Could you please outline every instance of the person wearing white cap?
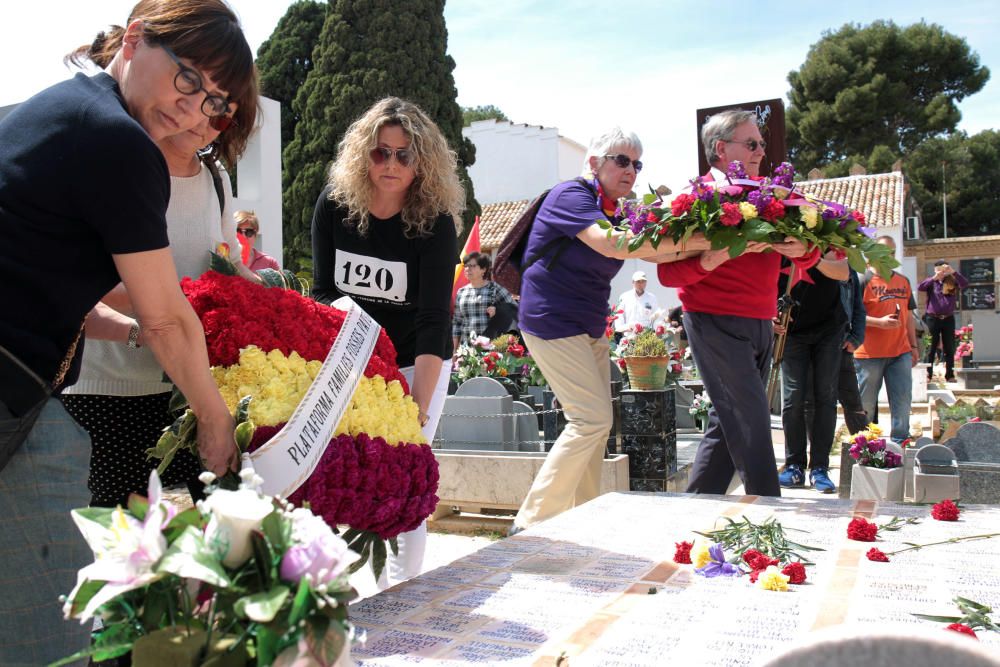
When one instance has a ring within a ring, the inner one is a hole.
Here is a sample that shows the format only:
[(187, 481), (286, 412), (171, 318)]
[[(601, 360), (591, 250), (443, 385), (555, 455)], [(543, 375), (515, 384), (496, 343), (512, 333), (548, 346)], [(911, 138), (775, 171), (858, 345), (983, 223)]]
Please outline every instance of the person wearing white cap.
[(658, 306), (657, 297), (650, 292), (646, 291), (647, 279), (646, 273), (640, 270), (631, 275), (633, 288), (620, 295), (617, 308), (621, 311), (614, 323), (617, 340), (626, 331), (638, 324), (645, 328), (652, 325), (654, 314)]

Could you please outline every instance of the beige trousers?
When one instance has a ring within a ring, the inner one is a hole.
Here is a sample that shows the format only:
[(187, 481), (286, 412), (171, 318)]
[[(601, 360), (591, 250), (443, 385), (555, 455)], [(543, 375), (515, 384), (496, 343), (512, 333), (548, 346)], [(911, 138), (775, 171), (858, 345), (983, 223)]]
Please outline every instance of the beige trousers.
[(612, 423), (609, 348), (608, 338), (592, 338), (586, 334), (551, 340), (544, 340), (522, 332), (531, 354), (540, 367), (565, 413), (567, 424), (548, 454), (514, 521), (519, 528), (527, 528), (599, 496), (601, 466)]

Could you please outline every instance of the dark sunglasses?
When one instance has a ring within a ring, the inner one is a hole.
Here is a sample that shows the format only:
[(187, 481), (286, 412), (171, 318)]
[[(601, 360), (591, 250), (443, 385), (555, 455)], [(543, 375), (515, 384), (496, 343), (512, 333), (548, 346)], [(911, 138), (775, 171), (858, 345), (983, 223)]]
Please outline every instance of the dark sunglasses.
[(753, 139), (749, 139), (745, 141), (733, 141), (729, 140), (725, 142), (727, 143), (741, 144), (747, 147), (749, 151), (753, 152), (757, 150), (759, 145), (761, 150), (766, 150), (767, 143), (763, 140), (759, 142)]
[(238, 125), (233, 117), (228, 115), (223, 115), (221, 116), (210, 116), (208, 122), (209, 126), (221, 133), (233, 126)]
[(258, 232), (252, 228), (237, 228), (236, 232), (248, 238), (253, 238)]
[[(174, 79), (174, 86), (177, 91), (186, 95), (193, 95), (203, 92), (207, 95), (201, 105), (201, 112), (212, 119), (225, 117), (229, 110), (229, 104), (227, 99), (220, 96), (211, 94), (204, 88), (201, 76), (198, 72), (183, 64), (175, 53), (166, 45), (158, 44), (175, 63), (180, 68)], [(220, 123), (222, 127), (212, 124), (213, 128), (221, 132), (232, 124), (232, 118), (225, 123)]]
[(617, 167), (624, 169), (630, 165), (634, 165), (636, 173), (640, 172), (643, 166), (642, 160), (633, 160), (625, 154), (618, 154), (616, 155), (605, 155), (605, 159), (612, 159)]
[(403, 167), (407, 167), (415, 162), (416, 157), (412, 151), (408, 149), (392, 149), (385, 147), (375, 147), (369, 154), (373, 164), (380, 165), (394, 157), (399, 164)]

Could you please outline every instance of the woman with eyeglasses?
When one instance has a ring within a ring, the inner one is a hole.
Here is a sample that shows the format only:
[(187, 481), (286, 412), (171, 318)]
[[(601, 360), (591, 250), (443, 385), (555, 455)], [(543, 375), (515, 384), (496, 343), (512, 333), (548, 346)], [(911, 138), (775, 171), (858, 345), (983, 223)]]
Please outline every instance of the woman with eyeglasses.
[[(144, 338), (126, 289), (120, 284), (101, 300), (117, 312), (109, 313), (130, 326), (117, 328), (117, 340), (87, 340), (77, 383), (62, 392), (64, 408), (91, 436), (92, 448), (89, 483), (92, 506), (106, 507), (125, 506), (131, 493), (146, 494), (150, 475), (159, 462), (145, 455), (175, 418), (168, 408), (173, 386), (164, 380), (164, 371), (149, 348), (143, 345)], [(228, 160), (239, 159), (247, 140), (247, 132), (237, 132), (238, 126), (229, 122), (226, 131), (220, 132), (210, 117), (204, 117), (201, 124), (186, 132), (166, 137), (157, 143), (167, 163), (171, 185), (169, 205), (166, 212), (167, 230), (178, 281), (184, 277), (196, 278), (209, 269), (210, 252), (224, 247), (243, 278), (260, 281), (241, 261), (232, 210), (232, 195), (229, 177), (216, 162), (217, 155), (234, 167)], [(202, 469), (199, 459), (185, 451), (178, 453), (160, 479), (165, 486), (186, 484), (196, 499), (200, 498), (202, 485), (196, 480)], [(215, 118), (230, 121), (241, 105), (258, 105), (257, 87), (250, 87), (242, 99), (229, 101), (229, 113)], [(87, 54), (77, 53), (72, 55), (78, 61)], [(103, 58), (97, 54), (95, 64), (101, 65)]]
[[(0, 354), (5, 372), (0, 387), (0, 502), (0, 551), (7, 576), (0, 578), (0, 664), (45, 664), (86, 647), (90, 626), (64, 621), (58, 597), (73, 587), (77, 570), (93, 558), (70, 517), (70, 508), (86, 506), (90, 438), (66, 412), (57, 394), (76, 381), (83, 344), (81, 332), (86, 317), (88, 337), (138, 341), (130, 320), (116, 317), (97, 302), (121, 281), (127, 290), (146, 346), (187, 397), (199, 419), (198, 438), (204, 465), (220, 475), (237, 464), (232, 418), (211, 376), (202, 327), (179, 288), (165, 218), (170, 192), (169, 170), (157, 142), (192, 130), (226, 114), (231, 100), (241, 100), (256, 86), (253, 56), (234, 13), (222, 0), (144, 0), (134, 7), (124, 27), (114, 27), (95, 38), (89, 52), (107, 55), (105, 70), (91, 77), (79, 74), (34, 96), (0, 121), (0, 286), (5, 315), (0, 322)], [(256, 104), (241, 104), (233, 116), (246, 131), (254, 125)], [(26, 436), (16, 440), (8, 436), (19, 427)]]
[(257, 249), (254, 245), (256, 238), (260, 235), (258, 218), (254, 211), (242, 210), (235, 213), (236, 231), (240, 238), (244, 261), (247, 267), (252, 271), (258, 271), (264, 269), (280, 270), (280, 266), (275, 258)]
[[(391, 96), (376, 103), (348, 128), (329, 173), (328, 185), (319, 196), (312, 221), (314, 297), (326, 305), (344, 296), (350, 297), (383, 327), (396, 348), (397, 361), (417, 404), (424, 436), (432, 441), (444, 402), (451, 368), (450, 300), (465, 193), (457, 174), (456, 155), (435, 123), (417, 105)], [(426, 524), (398, 537), (399, 556), (391, 556), (378, 585), (384, 588), (420, 573), (426, 540)]]
[(641, 168), (642, 145), (637, 135), (614, 128), (593, 140), (585, 157), (584, 177), (556, 185), (543, 201), (529, 233), (523, 265), (519, 322), (523, 338), (565, 411), (567, 424), (550, 451), (514, 521), (512, 535), (598, 496), (603, 453), (612, 424), (609, 345), (605, 332), (611, 284), (626, 258), (642, 258), (652, 262), (670, 262), (711, 247), (701, 235), (694, 236), (682, 247), (664, 238), (657, 250), (646, 244), (634, 252), (618, 248), (619, 232), (610, 236), (595, 222), (600, 219), (616, 221), (617, 202), (631, 192)]

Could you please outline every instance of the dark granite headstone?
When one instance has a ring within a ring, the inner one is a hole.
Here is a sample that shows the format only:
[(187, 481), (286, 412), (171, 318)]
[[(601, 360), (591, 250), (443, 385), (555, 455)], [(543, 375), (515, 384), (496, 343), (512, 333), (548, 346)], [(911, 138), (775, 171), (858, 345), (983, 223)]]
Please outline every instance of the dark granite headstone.
[(641, 390), (622, 390), (621, 395), (622, 429), (621, 452), (629, 456), (630, 473), (630, 489), (634, 491), (666, 491), (669, 477), (677, 472), (676, 422), (674, 389), (670, 387), (662, 390), (645, 391)]
[(1000, 429), (991, 424), (982, 422), (969, 422), (960, 427), (955, 437), (944, 443), (955, 452), (956, 458), (959, 462), (967, 462), (1000, 464)]

